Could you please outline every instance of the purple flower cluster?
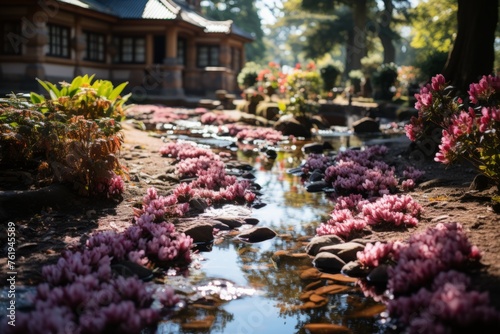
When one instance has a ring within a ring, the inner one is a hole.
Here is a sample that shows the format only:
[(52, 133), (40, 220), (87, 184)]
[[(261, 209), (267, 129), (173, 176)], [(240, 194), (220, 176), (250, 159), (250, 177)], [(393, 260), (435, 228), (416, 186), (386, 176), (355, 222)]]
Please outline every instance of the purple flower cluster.
[[(406, 327), (408, 333), (445, 333), (468, 332), (472, 330), (483, 329), (490, 333), (492, 329), (496, 330), (500, 324), (500, 313), (490, 306), (488, 295), (471, 289), (470, 280), (464, 273), (456, 271), (465, 268), (470, 261), (477, 261), (480, 257), (479, 250), (470, 244), (460, 225), (456, 223), (445, 223), (428, 229), (421, 233), (412, 235), (407, 242), (395, 242), (368, 244), (363, 251), (357, 253), (358, 261), (366, 267), (375, 267), (381, 264), (395, 264), (388, 268), (388, 291), (395, 296), (391, 299), (381, 298), (387, 305), (389, 314)], [(367, 295), (378, 296), (366, 284), (361, 286)]]
[(437, 274), (430, 288), (422, 288), (417, 292), (409, 296), (403, 296), (390, 300), (387, 305), (390, 316), (397, 317), (400, 322), (406, 326), (408, 333), (467, 333), (475, 331), (483, 331), (494, 334), (500, 325), (500, 313), (490, 306), (488, 294), (472, 290), (470, 286), (470, 279), (463, 273), (451, 270)]
[(316, 231), (317, 235), (325, 235), (334, 234), (345, 239), (351, 239), (363, 232), (368, 225), (375, 225), (379, 226), (389, 224), (397, 226), (403, 225), (408, 226), (415, 226), (418, 222), (418, 218), (422, 209), (420, 205), (413, 200), (411, 196), (405, 195), (400, 196), (394, 195), (385, 195), (372, 202), (365, 200), (359, 195), (352, 195), (344, 197), (342, 196), (338, 198), (334, 209), (330, 215), (331, 218), (325, 223), (320, 224)]
[(226, 126), (230, 136), (235, 137), (240, 141), (247, 140), (245, 141), (263, 140), (267, 141), (273, 144), (275, 144), (283, 140), (283, 136), (282, 132), (269, 128), (255, 127), (248, 125), (229, 124)]
[(325, 173), (325, 181), (332, 184), (333, 187), (338, 195), (361, 194), (367, 197), (378, 196), (391, 193), (396, 187), (398, 182), (394, 174), (394, 168), (389, 167), (385, 162), (377, 159), (382, 156), (387, 152), (387, 147), (383, 146), (372, 146), (363, 151), (349, 150), (339, 153), (336, 159), (337, 163), (326, 168)]
[(115, 175), (110, 179), (108, 180), (107, 193), (108, 198), (110, 198), (119, 196), (123, 193), (124, 189), (124, 182), (121, 176)]
[(333, 160), (329, 157), (325, 156), (322, 154), (310, 153), (307, 158), (306, 161), (302, 167), (302, 172), (307, 175), (313, 171), (317, 170), (322, 173), (324, 173), (327, 168), (328, 167), (333, 164)]
[(427, 229), (423, 232), (412, 235), (405, 246), (400, 248), (395, 254), (397, 264), (389, 269), (389, 281), (388, 288), (395, 294), (402, 294), (410, 292), (419, 287), (429, 284), (439, 272), (455, 269), (460, 269), (465, 267), (470, 260), (477, 260), (481, 257), (478, 248), (471, 245), (460, 224), (456, 223), (447, 223), (445, 224), (438, 224), (436, 227)]
[(425, 172), (415, 168), (415, 167), (411, 166), (407, 166), (405, 170), (403, 172), (403, 176), (404, 180), (402, 182), (402, 186), (403, 190), (408, 191), (410, 191), (414, 189), (425, 173)]
[[(184, 261), (190, 261), (189, 252), (191, 241), (189, 237), (174, 235), (173, 226), (169, 226), (170, 235), (159, 228), (147, 232), (139, 231), (140, 227), (134, 225), (121, 234), (110, 232), (101, 232), (89, 239), (88, 246), (80, 251), (64, 251), (56, 264), (42, 267), (42, 275), (46, 282), (39, 285), (33, 301), (35, 310), (25, 313), (18, 313), (17, 326), (7, 328), (13, 333), (57, 333), (61, 332), (82, 333), (137, 333), (147, 326), (153, 325), (159, 320), (162, 309), (152, 307), (155, 298), (165, 307), (171, 308), (178, 303), (179, 299), (170, 287), (164, 287), (160, 290), (155, 290), (142, 281), (135, 277), (126, 278), (112, 274), (112, 260), (125, 258), (127, 253), (132, 260), (134, 252), (144, 254), (144, 251), (133, 250), (135, 246), (144, 247), (150, 257), (153, 253), (157, 259), (174, 259), (178, 256), (172, 256), (172, 250), (182, 256)], [(155, 243), (165, 245), (164, 239), (170, 240), (169, 256), (163, 256), (162, 251), (166, 247), (157, 246), (155, 251)], [(150, 232), (157, 235), (144, 235)]]

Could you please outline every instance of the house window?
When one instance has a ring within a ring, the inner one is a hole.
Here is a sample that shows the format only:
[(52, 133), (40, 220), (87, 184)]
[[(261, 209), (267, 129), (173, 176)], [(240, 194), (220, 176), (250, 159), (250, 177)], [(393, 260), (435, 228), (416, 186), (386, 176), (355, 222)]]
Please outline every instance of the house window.
[(11, 55), (17, 55), (21, 54), (22, 48), (23, 38), (21, 32), (21, 23), (18, 21), (4, 21), (0, 26), (0, 33), (3, 38), (2, 48), (0, 50), (0, 54)]
[(118, 51), (114, 58), (114, 62), (119, 63), (144, 63), (146, 55), (145, 54), (146, 50), (145, 45), (145, 38), (141, 37), (114, 37), (113, 41)]
[(177, 64), (180, 65), (185, 65), (186, 61), (185, 62), (186, 56), (186, 40), (183, 38), (179, 38), (177, 42)]
[(84, 58), (86, 60), (101, 62), (105, 61), (104, 43), (105, 35), (91, 32), (84, 32), (84, 36), (86, 43), (86, 48)]
[(61, 26), (55, 25), (48, 25), (49, 38), (48, 47), (48, 51), (47, 55), (56, 57), (60, 57), (69, 58), (70, 54), (69, 44), (70, 32), (69, 28)]
[(219, 66), (219, 46), (211, 45), (200, 45), (197, 49), (197, 66), (200, 67), (215, 66)]

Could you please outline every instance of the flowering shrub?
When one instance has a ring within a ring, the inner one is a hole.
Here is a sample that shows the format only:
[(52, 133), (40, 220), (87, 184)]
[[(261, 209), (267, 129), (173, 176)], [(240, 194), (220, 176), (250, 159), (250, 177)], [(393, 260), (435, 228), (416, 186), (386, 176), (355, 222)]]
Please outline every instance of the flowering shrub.
[(453, 98), (450, 94), (442, 74), (432, 78), (432, 83), (422, 88), (420, 94), (416, 94), (417, 102), (415, 106), (419, 111), (419, 117), (412, 119), (405, 129), (408, 137), (414, 141), (429, 133), (430, 124), (443, 129), (439, 150), (435, 157), (436, 161), (448, 164), (462, 158), (472, 163), (478, 171), (493, 180), (496, 184), (500, 184), (500, 157), (497, 152), (500, 145), (500, 138), (497, 130), (500, 125), (500, 78), (496, 76), (485, 76), (478, 82), (470, 85), (468, 93), (468, 103), (464, 103), (460, 98)]
[(260, 93), (264, 93), (270, 96), (271, 95), (278, 92), (281, 93), (285, 93), (286, 89), (286, 81), (287, 75), (281, 71), (280, 64), (273, 62), (269, 62), (268, 67), (261, 70), (260, 71), (257, 76), (257, 88)]

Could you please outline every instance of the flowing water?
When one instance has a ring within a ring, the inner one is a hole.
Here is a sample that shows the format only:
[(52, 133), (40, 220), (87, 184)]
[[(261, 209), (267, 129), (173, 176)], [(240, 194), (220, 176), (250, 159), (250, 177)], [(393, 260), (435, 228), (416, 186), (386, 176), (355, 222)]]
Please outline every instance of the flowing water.
[[(322, 193), (308, 193), (299, 177), (287, 173), (287, 169), (299, 166), (304, 158), (299, 147), (292, 147), (280, 152), (275, 160), (268, 160), (264, 154), (256, 152), (244, 154), (238, 151), (238, 159), (255, 166), (255, 182), (262, 186), (262, 201), (268, 205), (251, 212), (251, 216), (260, 220), (258, 226), (266, 226), (276, 231), (278, 237), (259, 243), (245, 243), (229, 234), (217, 238), (211, 250), (199, 254), (197, 268), (191, 270), (187, 285), (184, 279), (175, 278), (167, 279), (167, 283), (183, 287), (195, 304), (190, 306), (159, 326), (157, 333), (216, 333), (247, 334), (308, 333), (307, 324), (333, 324), (342, 325), (350, 329), (352, 333), (385, 333), (390, 330), (384, 318), (379, 314), (385, 310), (383, 306), (364, 296), (354, 282), (341, 282), (326, 276), (322, 278), (303, 276), (312, 266), (310, 258), (304, 254), (304, 246), (309, 238), (313, 236), (318, 225), (326, 220), (333, 207), (332, 202)], [(329, 139), (335, 149), (363, 145), (358, 137), (335, 136)], [(332, 291), (313, 298), (308, 290), (336, 286)]]

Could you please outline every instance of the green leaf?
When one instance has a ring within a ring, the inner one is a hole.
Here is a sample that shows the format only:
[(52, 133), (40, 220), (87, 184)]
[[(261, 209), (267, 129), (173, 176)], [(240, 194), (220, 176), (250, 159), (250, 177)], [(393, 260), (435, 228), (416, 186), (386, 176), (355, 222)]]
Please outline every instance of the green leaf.
[(50, 92), (50, 88), (49, 87), (46, 83), (46, 82), (43, 81), (38, 78), (36, 78), (36, 79), (43, 88), (48, 92)]
[(45, 101), (45, 99), (42, 95), (32, 92), (30, 94), (30, 99), (32, 103), (37, 104), (41, 103)]
[[(108, 99), (112, 101), (116, 99), (120, 94), (126, 86), (128, 83), (129, 82), (124, 82), (119, 85), (109, 94)], [(128, 96), (130, 95), (129, 93)], [(124, 96), (123, 99), (125, 98)], [(128, 100), (128, 97), (127, 98)]]

